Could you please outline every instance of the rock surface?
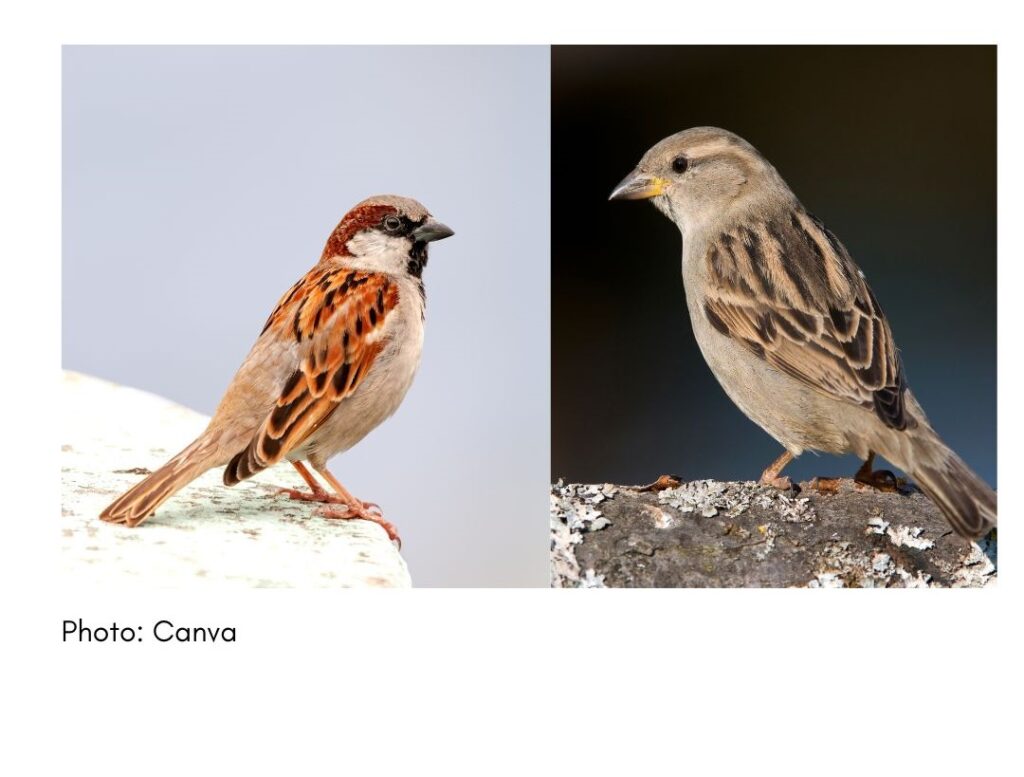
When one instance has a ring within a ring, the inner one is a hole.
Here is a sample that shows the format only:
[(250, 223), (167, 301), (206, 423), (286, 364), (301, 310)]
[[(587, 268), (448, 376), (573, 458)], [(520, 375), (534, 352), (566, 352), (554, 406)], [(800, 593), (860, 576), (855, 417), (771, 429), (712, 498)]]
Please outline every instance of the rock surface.
[(274, 494), (277, 487), (306, 488), (292, 467), (281, 464), (231, 489), (223, 486), (221, 469), (210, 470), (167, 502), (142, 525), (134, 529), (102, 522), (96, 516), (114, 498), (190, 442), (205, 426), (209, 418), (157, 396), (67, 371), (63, 378), (62, 472), (61, 565), (69, 584), (143, 585), (161, 587), (407, 587), (411, 585), (406, 563), (380, 527), (368, 521), (330, 520), (313, 515), (317, 506)]
[(844, 479), (834, 493), (821, 493), (804, 482), (799, 493), (779, 491), (750, 482), (695, 481), (657, 492), (609, 485), (554, 485), (551, 494), (552, 587), (983, 587), (996, 579), (996, 541), (994, 536), (972, 544), (955, 535), (935, 506), (920, 493), (881, 493)]

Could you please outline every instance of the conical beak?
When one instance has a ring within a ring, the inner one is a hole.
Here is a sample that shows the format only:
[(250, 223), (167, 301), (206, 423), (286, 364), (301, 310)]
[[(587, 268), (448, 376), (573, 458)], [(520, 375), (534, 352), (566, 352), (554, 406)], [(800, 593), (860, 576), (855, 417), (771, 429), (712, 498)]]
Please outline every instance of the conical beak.
[(613, 191), (608, 200), (635, 200), (648, 199), (662, 194), (669, 182), (664, 179), (644, 173), (637, 168), (624, 178)]
[(424, 223), (414, 230), (411, 234), (415, 241), (425, 243), (443, 239), (454, 235), (454, 231), (444, 224), (429, 217)]

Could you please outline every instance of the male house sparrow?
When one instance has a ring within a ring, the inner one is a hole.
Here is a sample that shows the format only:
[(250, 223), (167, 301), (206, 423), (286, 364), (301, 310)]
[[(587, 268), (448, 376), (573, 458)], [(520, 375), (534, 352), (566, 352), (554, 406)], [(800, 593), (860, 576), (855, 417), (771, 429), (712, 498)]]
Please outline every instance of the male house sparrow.
[(910, 391), (888, 323), (862, 274), (838, 238), (804, 208), (771, 164), (745, 140), (720, 128), (698, 127), (675, 134), (655, 145), (612, 193), (611, 200), (648, 199), (680, 228), (683, 239), (682, 275), (694, 335), (706, 361), (728, 395), (745, 414), (784, 446), (785, 452), (763, 473), (761, 481), (785, 488), (789, 479), (779, 477), (784, 466), (806, 449), (838, 453), (852, 452), (865, 461), (856, 477), (863, 482), (878, 482), (871, 468), (876, 452), (908, 473), (941, 510), (959, 535), (978, 538), (996, 525), (996, 495), (937, 435)]
[[(433, 219), (420, 202), (387, 194), (364, 200), (347, 213), (331, 234), (319, 261), (282, 297), (229, 386), (205, 431), (189, 446), (108, 506), (100, 516), (104, 520), (136, 527), (173, 494), (207, 470), (225, 465), (223, 481), (229, 487), (287, 458), (311, 488), (309, 493), (286, 488), (291, 497), (341, 506), (320, 510), (325, 517), (366, 519), (380, 524), (394, 541), (398, 534), (375, 505), (355, 499), (325, 467), (330, 457), (351, 447), (397, 410), (414, 378), (421, 357), (425, 303), (422, 273), (427, 261), (427, 243), (453, 235), (453, 230)], [(335, 492), (322, 488), (302, 462), (307, 460)]]

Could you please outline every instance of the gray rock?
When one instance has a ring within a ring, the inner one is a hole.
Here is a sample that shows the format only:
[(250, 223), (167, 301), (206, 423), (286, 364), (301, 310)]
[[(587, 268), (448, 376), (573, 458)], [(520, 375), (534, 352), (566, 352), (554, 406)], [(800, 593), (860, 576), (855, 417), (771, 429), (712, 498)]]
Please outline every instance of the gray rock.
[(844, 479), (834, 493), (819, 492), (808, 483), (801, 484), (799, 493), (780, 491), (750, 482), (695, 481), (657, 492), (628, 487), (556, 484), (551, 491), (552, 585), (556, 587), (960, 587), (982, 587), (996, 580), (996, 541), (994, 536), (972, 544), (955, 535), (935, 506), (919, 492), (881, 493)]

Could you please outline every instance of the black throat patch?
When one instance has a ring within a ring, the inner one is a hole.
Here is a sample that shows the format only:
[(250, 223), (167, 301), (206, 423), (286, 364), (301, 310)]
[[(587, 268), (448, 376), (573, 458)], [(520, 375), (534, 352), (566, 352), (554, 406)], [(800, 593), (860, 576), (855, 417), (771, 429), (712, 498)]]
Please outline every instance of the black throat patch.
[(407, 265), (407, 272), (414, 277), (421, 278), (428, 261), (427, 246), (426, 242), (415, 242), (409, 253)]
[(423, 316), (425, 319), (425, 288), (422, 277), (423, 270), (425, 269), (428, 260), (427, 243), (423, 242), (415, 242), (409, 253), (407, 264), (407, 271), (410, 275), (418, 280), (418, 289), (423, 305)]

